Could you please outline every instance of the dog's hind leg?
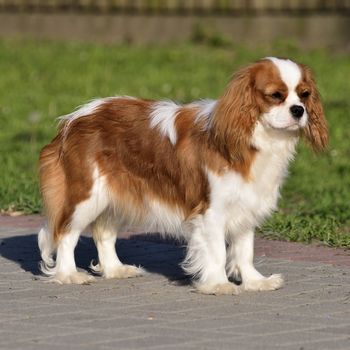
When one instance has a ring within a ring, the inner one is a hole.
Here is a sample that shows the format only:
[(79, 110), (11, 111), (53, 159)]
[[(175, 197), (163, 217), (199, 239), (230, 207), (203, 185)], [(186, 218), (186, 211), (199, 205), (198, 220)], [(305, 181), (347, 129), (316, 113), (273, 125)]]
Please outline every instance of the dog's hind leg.
[(70, 230), (69, 232), (65, 233), (61, 239), (58, 244), (57, 252), (56, 263), (53, 269), (54, 274), (52, 276), (51, 281), (56, 282), (60, 284), (88, 284), (94, 280), (93, 276), (90, 275), (85, 272), (79, 272), (76, 267), (74, 256), (74, 250), (78, 241), (80, 234), (80, 230)]
[[(52, 190), (54, 183), (44, 186), (43, 196), (45, 200), (46, 210), (50, 215), (48, 215), (48, 226), (40, 231), (38, 240), (42, 258), (41, 269), (44, 274), (50, 276), (50, 280), (62, 284), (85, 284), (91, 282), (94, 278), (86, 273), (78, 271), (75, 262), (74, 251), (81, 233), (88, 226), (105, 210), (109, 202), (108, 194), (104, 177), (99, 175), (97, 167), (92, 175), (92, 186), (89, 192), (89, 197), (73, 206), (71, 203), (73, 199), (68, 195), (75, 192), (75, 188), (71, 187), (68, 192), (67, 185), (64, 189), (61, 200), (50, 200), (48, 195)], [(56, 261), (52, 258), (56, 250)], [(54, 197), (58, 199), (58, 194)]]
[(130, 265), (122, 264), (117, 255), (115, 246), (117, 238), (117, 233), (116, 224), (113, 220), (114, 216), (110, 216), (108, 210), (107, 210), (96, 219), (92, 226), (93, 237), (98, 251), (98, 264), (91, 263), (90, 268), (95, 272), (100, 274), (107, 279), (114, 278), (128, 278), (140, 276), (144, 274), (144, 269)]
[[(78, 271), (75, 263), (74, 252), (76, 246), (80, 235), (83, 230), (94, 221), (99, 213), (104, 210), (107, 201), (100, 199), (104, 196), (99, 192), (99, 199), (95, 198), (93, 195), (87, 200), (80, 203), (76, 206), (69, 223), (65, 227), (60, 229), (61, 232), (56, 240), (57, 253), (56, 254), (56, 262), (52, 259), (49, 266), (44, 263), (41, 266), (42, 272), (51, 277), (51, 281), (63, 284), (69, 284), (73, 283), (78, 284), (85, 284), (94, 280), (93, 276), (86, 273)], [(41, 248), (42, 256), (45, 250)], [(40, 238), (41, 234), (39, 234), (39, 244), (40, 242)]]
[[(38, 239), (39, 247), (41, 252), (42, 260), (40, 267), (41, 271), (46, 275), (50, 277), (49, 281), (61, 284), (85, 284), (93, 281), (94, 277), (83, 272), (79, 272), (76, 267), (74, 255), (74, 251), (78, 241), (81, 232), (85, 227), (81, 226), (79, 230), (75, 222), (73, 227), (67, 229), (67, 231), (60, 235), (59, 239), (55, 242), (52, 234), (47, 227), (42, 228), (39, 233)], [(56, 259), (53, 258), (54, 253), (56, 250)]]

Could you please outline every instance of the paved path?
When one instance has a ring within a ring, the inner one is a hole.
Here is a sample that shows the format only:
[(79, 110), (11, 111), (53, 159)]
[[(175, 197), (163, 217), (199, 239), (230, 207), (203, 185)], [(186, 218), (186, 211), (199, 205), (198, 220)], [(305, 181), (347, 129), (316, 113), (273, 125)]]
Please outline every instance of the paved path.
[[(85, 286), (47, 284), (42, 281), (37, 267), (39, 255), (36, 243), (36, 232), (42, 221), (39, 216), (20, 218), (0, 217), (0, 349), (7, 349), (164, 349), (285, 349), (308, 350), (337, 349), (350, 350), (350, 252), (339, 249), (322, 248), (262, 240), (257, 240), (256, 263), (260, 271), (266, 274), (283, 273), (286, 279), (284, 288), (276, 292), (245, 293), (238, 296), (205, 296), (193, 292), (188, 280), (178, 266), (184, 255), (184, 250), (181, 246), (138, 235), (125, 234), (117, 243), (120, 257), (125, 262), (144, 266), (150, 273), (145, 277), (126, 280), (104, 280), (99, 277), (97, 283)], [(91, 237), (83, 236), (80, 242), (76, 254), (78, 265), (85, 269), (96, 254)]]

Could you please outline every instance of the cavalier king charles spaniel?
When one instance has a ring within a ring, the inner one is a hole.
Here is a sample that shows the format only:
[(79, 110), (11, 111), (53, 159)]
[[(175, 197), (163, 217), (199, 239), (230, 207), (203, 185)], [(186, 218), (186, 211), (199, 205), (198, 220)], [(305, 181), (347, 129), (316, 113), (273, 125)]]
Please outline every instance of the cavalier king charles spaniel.
[[(275, 290), (283, 285), (282, 275), (276, 274), (264, 278), (253, 266), (254, 230), (275, 210), (281, 185), (286, 175), (289, 162), (293, 159), (298, 139), (303, 136), (316, 151), (323, 150), (328, 143), (328, 131), (317, 89), (309, 68), (287, 59), (267, 57), (242, 69), (235, 74), (219, 100), (202, 100), (182, 105), (168, 100), (162, 101), (147, 100), (125, 96), (96, 99), (62, 118), (58, 135), (40, 153), (40, 186), (48, 223), (39, 231), (38, 239), (42, 260), (40, 269), (54, 281), (62, 284), (71, 283), (85, 284), (93, 280), (92, 276), (77, 270), (74, 257), (74, 251), (81, 233), (90, 225), (98, 254), (98, 262), (91, 264), (91, 269), (107, 278), (125, 278), (139, 276), (145, 272), (142, 268), (123, 264), (116, 254), (115, 246), (118, 233), (130, 227), (139, 227), (148, 232), (156, 232), (186, 239), (187, 255), (182, 265), (185, 271), (192, 276), (197, 290), (207, 294), (237, 294), (240, 290), (255, 291)], [(240, 287), (230, 281), (238, 277), (242, 282)]]

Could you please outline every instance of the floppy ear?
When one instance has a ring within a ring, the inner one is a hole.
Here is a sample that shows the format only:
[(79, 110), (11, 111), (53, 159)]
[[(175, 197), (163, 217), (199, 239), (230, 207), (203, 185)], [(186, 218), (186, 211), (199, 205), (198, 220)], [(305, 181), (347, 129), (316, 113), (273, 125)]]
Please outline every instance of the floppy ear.
[(312, 147), (316, 152), (321, 151), (327, 148), (328, 142), (328, 129), (326, 120), (324, 114), (323, 107), (321, 103), (320, 98), (314, 79), (313, 79), (310, 71), (307, 67), (303, 66), (306, 81), (310, 87), (311, 91), (309, 92), (311, 93), (309, 97), (305, 103), (306, 108), (309, 117), (307, 126), (304, 128), (303, 133), (306, 139)]
[(235, 162), (244, 163), (251, 153), (254, 148), (251, 144), (251, 139), (254, 128), (259, 116), (259, 110), (253, 89), (254, 89), (254, 81), (252, 81), (252, 70), (251, 66), (241, 70), (234, 75), (225, 92), (218, 102), (212, 121), (212, 129), (213, 143), (222, 155), (230, 162)]

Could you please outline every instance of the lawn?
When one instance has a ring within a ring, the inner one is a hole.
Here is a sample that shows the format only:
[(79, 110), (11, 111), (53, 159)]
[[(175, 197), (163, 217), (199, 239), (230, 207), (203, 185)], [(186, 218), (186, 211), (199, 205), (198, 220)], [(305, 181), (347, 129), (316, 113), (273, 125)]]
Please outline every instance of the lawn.
[(183, 102), (205, 97), (216, 98), (221, 94), (232, 72), (237, 68), (261, 57), (273, 55), (288, 56), (311, 66), (316, 76), (330, 126), (331, 140), (329, 151), (321, 155), (315, 155), (304, 145), (300, 146), (299, 153), (290, 170), (290, 175), (284, 187), (278, 211), (261, 229), (261, 234), (273, 238), (304, 242), (321, 241), (328, 245), (350, 247), (350, 129), (348, 125), (350, 106), (350, 55), (331, 53), (319, 50), (303, 51), (289, 44), (280, 43), (268, 48), (249, 49), (226, 44), (222, 46), (193, 44), (171, 45), (164, 47), (108, 46), (87, 44), (16, 40), (12, 41), (0, 41), (0, 116), (1, 120), (0, 139), (0, 208), (4, 211), (21, 211), (25, 213), (37, 213), (41, 211), (41, 206), (37, 183), (37, 162), (40, 149), (54, 136), (57, 123), (56, 118), (71, 111), (77, 106), (95, 97), (118, 95), (133, 95), (148, 98), (171, 98)]

